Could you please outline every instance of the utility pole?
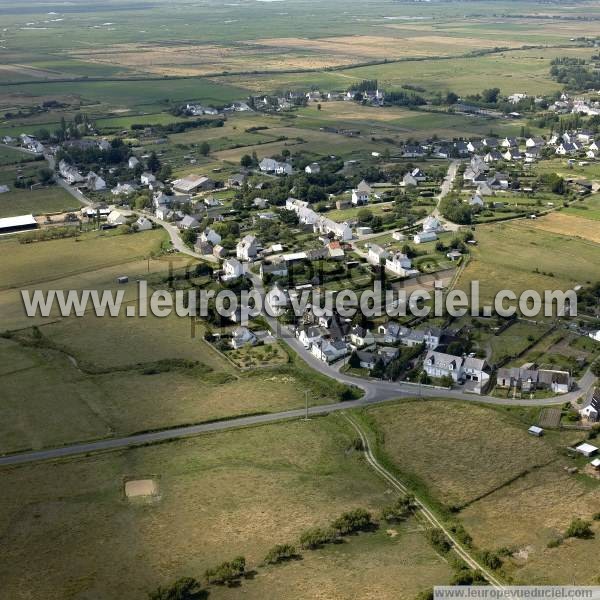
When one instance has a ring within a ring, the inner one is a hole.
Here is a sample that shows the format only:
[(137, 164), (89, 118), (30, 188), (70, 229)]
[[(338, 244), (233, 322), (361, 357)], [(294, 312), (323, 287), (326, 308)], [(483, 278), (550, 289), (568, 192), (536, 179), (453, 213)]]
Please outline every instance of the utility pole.
[(309, 420), (308, 405), (308, 390), (305, 390), (305, 416), (304, 420), (307, 421)]

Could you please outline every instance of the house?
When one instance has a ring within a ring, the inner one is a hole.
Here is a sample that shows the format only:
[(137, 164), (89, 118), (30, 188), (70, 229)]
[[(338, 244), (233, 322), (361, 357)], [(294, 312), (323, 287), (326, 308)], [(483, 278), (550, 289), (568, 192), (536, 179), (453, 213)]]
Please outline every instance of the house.
[(94, 172), (90, 171), (87, 176), (87, 186), (88, 190), (93, 191), (101, 191), (106, 189), (106, 184), (105, 180)]
[(264, 261), (260, 264), (259, 271), (260, 278), (264, 280), (267, 275), (271, 275), (277, 277), (286, 277), (288, 274), (288, 269), (287, 264), (283, 259), (278, 261), (268, 262)]
[(326, 363), (331, 363), (345, 356), (349, 353), (348, 345), (342, 340), (324, 339), (313, 343), (310, 348), (312, 355)]
[(144, 172), (140, 177), (140, 183), (143, 185), (148, 186), (153, 183), (157, 181), (155, 175), (149, 172)]
[(258, 343), (258, 339), (254, 333), (245, 327), (237, 327), (232, 331), (232, 335), (231, 344), (232, 348), (237, 349), (241, 348), (245, 346), (253, 346)]
[(499, 151), (494, 149), (486, 154), (483, 159), (486, 164), (487, 164), (501, 160), (503, 159), (502, 155)]
[(375, 343), (375, 339), (373, 335), (369, 330), (357, 325), (350, 330), (350, 341), (352, 345), (358, 348), (369, 346)]
[(260, 245), (256, 237), (251, 235), (247, 235), (238, 242), (236, 248), (236, 255), (239, 260), (244, 261), (250, 261), (255, 259), (258, 254), (260, 247)]
[(405, 145), (402, 151), (402, 158), (418, 158), (422, 157), (426, 155), (426, 151), (422, 146), (416, 145)]
[(442, 227), (440, 222), (436, 217), (430, 216), (424, 220), (423, 225), (423, 232), (436, 232), (443, 228)]
[(523, 158), (519, 149), (517, 148), (510, 148), (502, 155), (505, 161), (515, 161), (520, 160)]
[(85, 179), (81, 174), (78, 169), (63, 160), (61, 160), (59, 164), (59, 172), (61, 176), (68, 184), (72, 185), (76, 183), (83, 182)]
[(380, 246), (376, 244), (370, 244), (367, 256), (367, 260), (370, 264), (374, 266), (378, 266), (382, 265), (389, 255), (387, 251)]
[(154, 213), (156, 218), (162, 221), (169, 221), (172, 219), (173, 211), (169, 207), (165, 205), (161, 205), (155, 209)]
[(224, 247), (220, 245), (216, 245), (213, 249), (213, 256), (218, 259), (224, 259), (227, 255), (227, 251)]
[(538, 370), (533, 368), (529, 365), (525, 365), (520, 368), (515, 367), (511, 368), (500, 368), (497, 373), (497, 379), (496, 386), (503, 388), (514, 388), (524, 393), (532, 393), (539, 389), (548, 389), (557, 394), (567, 393), (570, 389), (572, 385), (572, 379), (569, 373), (564, 371), (546, 370)]
[(399, 252), (395, 252), (385, 260), (385, 266), (386, 269), (401, 277), (407, 277), (418, 274), (418, 270), (412, 269), (412, 263), (406, 254)]
[(400, 343), (405, 346), (412, 347), (418, 346), (424, 344), (426, 348), (433, 350), (439, 346), (443, 334), (443, 330), (433, 327), (420, 330), (413, 330), (407, 327), (402, 326), (394, 322), (389, 322), (380, 326), (378, 330), (379, 334), (383, 336), (384, 343), (393, 344)]
[(201, 240), (199, 235), (194, 245), (194, 251), (198, 254), (205, 256), (213, 255), (214, 248), (210, 242)]
[(222, 239), (220, 235), (216, 231), (211, 228), (206, 228), (199, 236), (199, 240), (203, 242), (208, 242), (214, 246), (220, 244)]
[(134, 156), (133, 156), (129, 158), (128, 163), (128, 168), (133, 170), (134, 169), (136, 168), (139, 163), (139, 160)]
[(485, 147), (482, 141), (469, 141), (467, 145), (467, 148), (469, 152), (473, 153), (478, 152), (485, 148)]
[(181, 193), (188, 194), (203, 190), (209, 190), (214, 189), (215, 185), (214, 181), (205, 176), (202, 176), (191, 174), (185, 177), (175, 180), (172, 185), (174, 190)]
[(598, 450), (598, 448), (588, 443), (583, 443), (575, 448), (576, 451), (586, 457), (590, 457), (596, 454)]
[(230, 187), (239, 187), (243, 186), (244, 182), (245, 182), (247, 177), (246, 175), (242, 173), (238, 173), (233, 175), (229, 177), (227, 181), (227, 185)]
[(423, 364), (425, 370), (428, 375), (435, 378), (451, 377), (454, 382), (458, 382), (461, 378), (464, 359), (460, 357), (430, 350), (427, 354)]
[(311, 345), (316, 343), (320, 341), (323, 337), (324, 333), (322, 329), (316, 326), (312, 325), (306, 325), (299, 328), (296, 332), (296, 336), (300, 342), (306, 349), (310, 349)]
[(552, 370), (539, 369), (538, 386), (545, 389), (549, 389), (556, 394), (564, 394), (570, 391), (572, 384), (571, 374), (565, 371)]
[(498, 147), (499, 145), (499, 141), (497, 138), (491, 137), (485, 137), (487, 138), (483, 138), (482, 142), (486, 148), (494, 149)]
[(126, 183), (119, 183), (110, 191), (114, 195), (128, 195), (134, 193), (136, 189), (132, 184)]
[(432, 231), (422, 232), (415, 234), (413, 238), (415, 243), (418, 244), (424, 243), (432, 241), (439, 239), (438, 238), (437, 234)]
[(188, 230), (197, 229), (201, 226), (197, 219), (189, 215), (185, 215), (178, 224), (178, 227), (182, 230)]
[(392, 238), (397, 241), (404, 241), (405, 239), (405, 235), (400, 231), (394, 231), (392, 234)]
[(468, 202), (470, 206), (475, 207), (483, 207), (484, 205), (484, 201), (480, 195), (476, 193), (472, 196), (471, 197)]
[(270, 158), (265, 158), (260, 161), (259, 165), (259, 169), (263, 172), (268, 173), (275, 173), (281, 175), (291, 175), (293, 172), (292, 166), (286, 162), (281, 163), (274, 159)]
[(244, 273), (243, 265), (235, 258), (231, 258), (229, 259), (225, 259), (223, 263), (223, 271), (224, 273), (222, 277), (223, 280), (233, 280), (237, 279), (243, 275)]
[(139, 231), (145, 231), (150, 230), (154, 227), (153, 226), (152, 222), (144, 216), (140, 216), (135, 222), (133, 225), (134, 229), (135, 228)]
[(305, 167), (305, 172), (308, 174), (316, 174), (320, 173), (321, 169), (319, 164), (315, 162), (313, 162)]
[(113, 210), (107, 217), (107, 222), (112, 225), (120, 225), (127, 224), (128, 220), (128, 216), (124, 213), (117, 210)]
[(576, 153), (579, 149), (576, 143), (562, 142), (556, 149), (555, 153), (558, 155), (570, 155)]
[(352, 190), (352, 197), (351, 201), (353, 205), (363, 205), (369, 203), (369, 193), (363, 190), (357, 188)]
[(404, 186), (407, 187), (411, 186), (413, 187), (418, 186), (418, 182), (416, 178), (410, 173), (406, 173), (403, 177), (402, 181)]
[(370, 370), (374, 369), (378, 360), (378, 355), (374, 352), (357, 350), (356, 355), (360, 364), (360, 368), (362, 368)]
[(592, 422), (597, 422), (600, 418), (600, 389), (597, 389), (594, 393), (590, 401), (590, 403), (583, 407), (579, 412), (582, 418)]
[(541, 148), (545, 145), (545, 141), (542, 137), (538, 136), (533, 136), (535, 137), (531, 137), (527, 138), (526, 143), (525, 141), (526, 148)]
[(502, 140), (501, 145), (504, 148), (518, 148), (519, 144), (517, 139), (513, 137), (507, 137)]

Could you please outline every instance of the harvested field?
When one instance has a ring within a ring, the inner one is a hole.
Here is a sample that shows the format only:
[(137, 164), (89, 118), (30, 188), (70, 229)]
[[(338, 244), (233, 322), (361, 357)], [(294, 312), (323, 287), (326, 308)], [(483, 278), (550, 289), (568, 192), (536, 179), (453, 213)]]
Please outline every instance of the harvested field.
[(589, 219), (584, 216), (577, 216), (573, 213), (565, 214), (562, 212), (554, 212), (536, 220), (531, 226), (535, 228), (550, 232), (583, 239), (600, 244), (600, 228), (595, 220)]

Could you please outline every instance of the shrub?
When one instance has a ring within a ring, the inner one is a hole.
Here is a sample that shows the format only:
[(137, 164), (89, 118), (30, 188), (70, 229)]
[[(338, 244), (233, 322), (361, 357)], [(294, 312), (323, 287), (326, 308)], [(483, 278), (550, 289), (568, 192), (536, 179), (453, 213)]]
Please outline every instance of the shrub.
[(569, 538), (570, 537), (582, 539), (588, 539), (594, 537), (594, 534), (591, 528), (591, 522), (578, 518), (574, 518), (565, 533), (565, 537)]
[(427, 530), (426, 535), (427, 538), (434, 548), (441, 553), (445, 553), (449, 552), (452, 547), (452, 545), (450, 541), (442, 530), (438, 528)]
[(547, 548), (554, 548), (558, 547), (562, 544), (563, 540), (561, 537), (559, 537), (549, 541), (547, 544)]
[(600, 512), (595, 512), (592, 518), (596, 521), (600, 520)]
[(288, 544), (284, 544), (282, 545), (276, 545), (270, 549), (265, 558), (264, 561), (267, 564), (276, 564), (285, 561), (290, 560), (297, 556), (296, 548), (292, 545)]
[(302, 533), (300, 537), (300, 546), (305, 549), (316, 549), (321, 547), (326, 544), (334, 542), (338, 537), (334, 531), (321, 528), (313, 528)]
[(231, 561), (226, 561), (216, 567), (209, 569), (205, 572), (205, 577), (208, 583), (217, 584), (222, 584), (229, 583), (238, 579), (245, 573), (245, 558), (241, 556), (235, 558)]
[(498, 554), (487, 550), (482, 552), (481, 558), (484, 565), (493, 570), (499, 569), (502, 565), (502, 561)]
[(166, 588), (159, 587), (156, 591), (149, 594), (149, 600), (192, 600), (198, 597), (200, 592), (200, 584), (193, 578), (187, 577), (183, 577), (174, 582), (170, 587)]
[(416, 508), (413, 495), (407, 495), (400, 498), (393, 504), (383, 509), (381, 515), (382, 519), (388, 522), (395, 522), (402, 521), (408, 518)]
[(333, 522), (331, 526), (332, 529), (341, 535), (345, 535), (369, 528), (372, 524), (371, 514), (367, 511), (361, 508), (344, 513)]

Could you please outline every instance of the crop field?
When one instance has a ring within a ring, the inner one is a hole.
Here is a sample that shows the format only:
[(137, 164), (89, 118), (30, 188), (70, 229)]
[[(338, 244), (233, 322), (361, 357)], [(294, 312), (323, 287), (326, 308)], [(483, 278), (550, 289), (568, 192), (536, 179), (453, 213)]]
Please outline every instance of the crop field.
[(592, 281), (597, 278), (597, 264), (600, 257), (600, 246), (592, 242), (560, 234), (543, 231), (530, 220), (522, 220), (498, 224), (477, 226), (476, 235), (479, 244), (471, 249), (472, 259), (459, 280), (459, 288), (467, 290), (470, 281), (476, 280), (480, 282), (481, 298), (488, 301), (509, 281), (511, 290), (518, 294), (527, 289), (533, 289), (539, 291), (561, 289), (571, 289), (576, 285)]
[[(348, 597), (354, 594), (411, 600), (420, 591), (449, 581), (450, 568), (430, 547), (411, 521), (395, 529), (393, 538), (383, 530), (350, 537), (342, 544), (303, 554), (303, 558), (280, 567), (259, 566), (268, 549), (277, 543), (295, 543), (302, 530), (325, 525), (347, 509), (364, 508), (376, 513), (392, 497), (387, 487), (365, 464), (358, 453), (348, 451), (353, 435), (348, 425), (334, 417), (231, 432), (82, 459), (4, 470), (0, 499), (0, 526), (7, 549), (0, 568), (3, 589), (14, 598), (22, 598), (19, 590), (30, 589), (36, 596), (57, 600), (86, 593), (108, 599), (144, 597), (146, 593), (183, 575), (201, 577), (206, 568), (244, 554), (249, 570), (258, 569), (258, 577), (243, 582), (237, 590), (253, 598), (264, 598), (274, 592), (281, 598), (312, 598), (328, 590)], [(150, 478), (158, 484), (159, 496), (151, 500), (126, 499), (122, 490), (126, 479)], [(218, 598), (233, 598), (236, 590), (228, 587), (211, 590)], [(33, 552), (45, 558), (27, 566), (25, 558)]]

